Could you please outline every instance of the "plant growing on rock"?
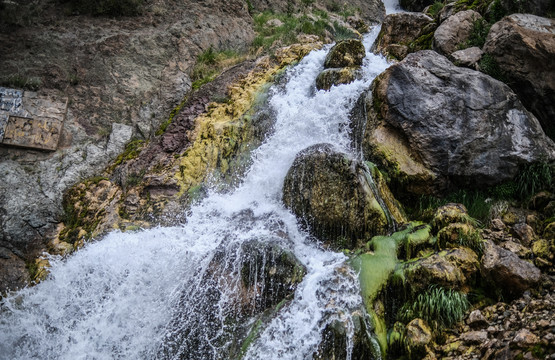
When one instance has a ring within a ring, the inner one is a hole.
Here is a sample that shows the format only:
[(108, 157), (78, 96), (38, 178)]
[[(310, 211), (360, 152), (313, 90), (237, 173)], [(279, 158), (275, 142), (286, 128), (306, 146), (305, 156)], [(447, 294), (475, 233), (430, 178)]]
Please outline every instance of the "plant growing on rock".
[(516, 188), (517, 186), (516, 192), (521, 199), (525, 199), (534, 194), (542, 190), (551, 190), (553, 189), (555, 174), (555, 166), (544, 161), (534, 163), (525, 165), (521, 169), (515, 178)]
[(401, 321), (407, 323), (416, 318), (423, 318), (435, 331), (445, 328), (450, 327), (461, 321), (465, 313), (469, 309), (470, 305), (467, 299), (466, 295), (456, 291), (432, 285), (425, 292), (418, 295), (414, 302), (408, 302), (403, 305), (399, 311), (398, 316)]

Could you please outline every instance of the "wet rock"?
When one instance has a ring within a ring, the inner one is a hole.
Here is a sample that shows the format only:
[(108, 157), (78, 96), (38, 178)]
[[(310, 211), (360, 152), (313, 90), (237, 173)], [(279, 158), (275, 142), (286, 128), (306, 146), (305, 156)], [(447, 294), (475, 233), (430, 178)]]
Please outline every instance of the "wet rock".
[(385, 183), (379, 185), (380, 179), (375, 177), (376, 183), (371, 182), (369, 168), (365, 164), (352, 159), (348, 155), (335, 151), (332, 145), (326, 144), (318, 144), (304, 150), (298, 154), (284, 181), (283, 200), (286, 206), (292, 210), (303, 224), (316, 236), (335, 248), (355, 248), (375, 235), (385, 233), (388, 228), (388, 219), (375, 194), (379, 194), (381, 199), (390, 198), (392, 217), (400, 220), (402, 216), (396, 207), (395, 202)]
[(552, 60), (555, 56), (555, 20), (528, 14), (514, 14), (504, 18), (492, 26), (482, 50), (494, 58), (506, 80), (517, 94), (523, 103), (539, 120), (546, 134), (552, 138), (555, 138), (555, 78), (555, 64)]
[(433, 39), (433, 49), (444, 55), (450, 55), (457, 50), (458, 44), (464, 44), (469, 39), (472, 32), (475, 21), (482, 19), (481, 15), (475, 11), (471, 10), (465, 10), (457, 13), (451, 16), (440, 25), (435, 31)]
[(260, 239), (237, 241), (237, 229), (248, 232), (258, 219), (249, 211), (236, 214), (234, 223), (238, 228), (230, 231), (206, 268), (200, 271), (196, 279), (190, 280), (195, 283), (199, 281), (201, 285), (190, 284), (191, 291), (182, 294), (172, 320), (168, 326), (159, 354), (161, 358), (168, 359), (172, 358), (205, 359), (213, 358), (213, 347), (218, 346), (220, 354), (227, 354), (231, 359), (239, 356), (243, 343), (248, 336), (255, 337), (259, 330), (256, 326), (257, 321), (265, 324), (285, 302), (292, 297), (298, 284), (303, 280), (306, 270), (290, 250), (291, 244), (283, 224), (276, 222), (266, 222), (267, 228)]
[(31, 280), (30, 275), (26, 267), (25, 261), (20, 258), (4, 247), (0, 247), (0, 298), (4, 295), (6, 290), (13, 290), (20, 289), (28, 285)]
[(425, 321), (421, 319), (417, 318), (409, 322), (406, 327), (405, 344), (407, 352), (412, 356), (410, 357), (418, 358), (419, 354), (426, 354), (426, 346), (431, 343), (433, 338), (431, 329)]
[(453, 61), (453, 63), (459, 66), (467, 67), (476, 70), (478, 69), (478, 64), (481, 58), (482, 58), (483, 52), (480, 48), (476, 47), (472, 47), (465, 49), (456, 51), (450, 54)]
[(362, 77), (362, 73), (359, 68), (353, 67), (348, 67), (344, 68), (338, 68), (326, 69), (320, 73), (316, 79), (316, 88), (319, 90), (329, 90), (333, 86), (337, 86), (343, 84), (347, 84), (353, 82), (353, 81)]
[(354, 66), (361, 66), (366, 53), (364, 46), (360, 40), (352, 39), (344, 40), (339, 42), (331, 48), (325, 59), (324, 64), (324, 69), (349, 67)]
[(455, 223), (468, 224), (472, 224), (476, 221), (469, 216), (466, 208), (463, 204), (453, 203), (449, 203), (438, 208), (434, 214), (433, 218), (431, 222), (432, 228), (437, 231), (449, 225)]
[[(512, 179), (518, 170), (518, 164), (528, 163), (538, 159), (542, 155), (550, 158), (555, 157), (555, 145), (543, 132), (536, 118), (524, 108), (514, 93), (504, 84), (480, 73), (472, 70), (455, 66), (445, 58), (432, 51), (422, 51), (408, 55), (403, 61), (391, 66), (373, 82), (371, 104), (368, 108), (368, 118), (363, 146), (364, 155), (394, 176), (401, 188), (416, 190), (429, 193), (451, 186), (490, 186)], [(426, 177), (426, 170), (433, 175)]]
[[(488, 326), (488, 323), (486, 319), (483, 315), (480, 310), (475, 310), (470, 313), (467, 323), (472, 328), (480, 328)], [(486, 337), (487, 339), (487, 334)]]
[(435, 27), (435, 23), (433, 19), (425, 14), (419, 13), (401, 12), (387, 15), (382, 25), (380, 32), (374, 45), (373, 44), (374, 51), (386, 55), (392, 56), (399, 60), (404, 59), (409, 52), (413, 52), (424, 49), (416, 45), (416, 41), (420, 38), (429, 34), (428, 38), (431, 38), (431, 33)]
[(479, 246), (482, 241), (481, 237), (478, 231), (473, 226), (469, 224), (459, 223), (452, 223), (442, 229), (438, 233), (438, 243), (440, 248), (451, 247), (466, 246), (471, 248), (475, 245)]
[(482, 274), (489, 283), (501, 292), (508, 298), (513, 298), (518, 296), (538, 283), (540, 279), (540, 270), (533, 265), (521, 259), (515, 254), (496, 245), (488, 241), (486, 244), (481, 268)]
[(467, 288), (472, 281), (480, 266), (477, 255), (471, 250), (467, 248), (458, 248), (434, 254), (428, 257), (422, 258), (410, 263), (406, 264), (403, 270), (405, 277), (414, 294), (424, 290), (431, 284), (435, 284), (454, 289), (460, 289)]
[(364, 310), (359, 310), (352, 313), (348, 318), (340, 320), (334, 320), (325, 327), (322, 334), (322, 339), (317, 351), (313, 356), (313, 360), (328, 360), (348, 358), (349, 338), (349, 333), (353, 331), (351, 357), (353, 359), (375, 359), (378, 355), (380, 351), (378, 346), (370, 336), (372, 332), (372, 325), (371, 320)]
[(555, 222), (550, 222), (545, 228), (543, 232), (543, 237), (547, 240), (554, 241), (555, 239)]
[(530, 209), (540, 211), (540, 212), (545, 209), (545, 208), (549, 203), (551, 201), (555, 200), (555, 195), (547, 191), (543, 191), (536, 194), (529, 200), (528, 205)]

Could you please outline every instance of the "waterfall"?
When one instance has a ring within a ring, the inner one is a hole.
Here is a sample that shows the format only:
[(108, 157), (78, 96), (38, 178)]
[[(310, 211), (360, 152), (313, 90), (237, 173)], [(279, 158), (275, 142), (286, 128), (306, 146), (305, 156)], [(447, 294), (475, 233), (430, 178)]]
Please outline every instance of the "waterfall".
[[(226, 339), (226, 313), (232, 310), (241, 271), (238, 267), (245, 243), (255, 240), (261, 244), (278, 242), (281, 248), (293, 254), (307, 271), (292, 298), (264, 327), (244, 355), (244, 359), (310, 359), (320, 340), (322, 331), (330, 321), (346, 316), (350, 310), (362, 307), (360, 289), (355, 272), (345, 265), (346, 255), (323, 249), (298, 227), (295, 217), (282, 206), (281, 197), (283, 180), (297, 153), (308, 146), (319, 143), (331, 143), (343, 152), (351, 152), (347, 123), (349, 114), (359, 95), (388, 65), (385, 59), (369, 52), (380, 28), (374, 28), (364, 39), (367, 55), (363, 64), (364, 78), (350, 84), (334, 87), (329, 91), (315, 91), (315, 78), (323, 68), (323, 62), (329, 47), (309, 54), (296, 66), (288, 70), (286, 85), (272, 88), (270, 102), (277, 117), (274, 129), (267, 139), (253, 154), (253, 164), (240, 185), (231, 193), (223, 194), (210, 190), (206, 199), (192, 207), (185, 225), (167, 228), (157, 228), (129, 233), (113, 232), (66, 258), (51, 258), (52, 267), (49, 278), (34, 287), (24, 289), (2, 300), (0, 307), (0, 359), (119, 359), (198, 358), (193, 355), (183, 355), (186, 350), (176, 342), (180, 328), (194, 329), (196, 345), (203, 352), (199, 359), (226, 359), (222, 352), (230, 346)], [(202, 296), (209, 293), (206, 282), (216, 271), (228, 271), (228, 278), (213, 281), (212, 285), (222, 289), (211, 310), (210, 320), (222, 325), (209, 330), (208, 319), (192, 310), (202, 307)], [(220, 270), (213, 270), (214, 263), (223, 263)]]

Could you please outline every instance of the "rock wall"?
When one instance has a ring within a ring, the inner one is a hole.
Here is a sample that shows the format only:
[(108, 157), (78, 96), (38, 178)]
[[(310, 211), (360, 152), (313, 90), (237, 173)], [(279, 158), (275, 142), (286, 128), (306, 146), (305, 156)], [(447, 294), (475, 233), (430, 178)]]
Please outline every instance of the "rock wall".
[[(82, 15), (68, 16), (57, 2), (38, 2), (34, 8), (40, 16), (29, 16), (29, 20), (16, 24), (0, 23), (0, 83), (13, 88), (36, 88), (38, 98), (67, 98), (67, 112), (56, 146), (48, 146), (49, 152), (0, 146), (0, 172), (3, 180), (0, 184), (0, 274), (10, 268), (26, 269), (33, 266), (35, 257), (46, 248), (43, 241), (63, 221), (62, 194), (68, 187), (85, 178), (98, 174), (120, 153), (132, 138), (149, 139), (191, 88), (189, 74), (199, 53), (211, 47), (218, 49), (247, 49), (254, 36), (251, 17), (243, 0), (227, 1), (159, 1), (149, 2), (141, 16), (129, 18), (90, 17)], [(22, 271), (20, 276), (0, 278), (0, 289), (24, 286), (31, 279)], [(17, 11), (25, 11), (26, 7), (16, 2)], [(19, 129), (31, 126), (23, 122)]]

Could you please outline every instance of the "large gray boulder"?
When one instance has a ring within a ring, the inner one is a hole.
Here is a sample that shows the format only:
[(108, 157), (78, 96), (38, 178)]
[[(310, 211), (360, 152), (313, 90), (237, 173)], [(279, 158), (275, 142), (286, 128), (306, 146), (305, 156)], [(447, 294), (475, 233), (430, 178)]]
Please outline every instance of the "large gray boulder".
[(492, 26), (485, 43), (483, 50), (494, 59), (507, 83), (518, 95), (525, 106), (536, 115), (547, 135), (555, 140), (555, 20), (528, 14), (514, 14), (504, 18)]
[(434, 19), (423, 13), (418, 13), (402, 12), (387, 15), (383, 23), (379, 34), (374, 45), (374, 51), (386, 55), (392, 56), (401, 60), (410, 52), (421, 50), (419, 41), (426, 43), (427, 39), (424, 38), (428, 33), (431, 38), (431, 33), (435, 27)]
[(485, 247), (485, 251), (482, 260), (481, 270), (483, 277), (501, 293), (510, 299), (519, 296), (525, 291), (533, 287), (539, 282), (541, 273), (539, 269), (532, 264), (526, 261), (521, 259), (515, 254), (496, 245), (492, 242), (488, 241)]
[(516, 173), (520, 164), (533, 162), (542, 158), (553, 159), (555, 155), (555, 145), (544, 133), (537, 119), (525, 109), (511, 89), (505, 84), (477, 71), (454, 66), (449, 60), (433, 51), (422, 51), (409, 55), (402, 61), (390, 67), (373, 82), (371, 94), (363, 94), (358, 107), (362, 104), (367, 111), (366, 131), (362, 146), (365, 156), (384, 168), (411, 192), (430, 193), (451, 186), (490, 186), (512, 179)]
[(351, 158), (346, 154), (336, 151), (331, 144), (317, 144), (302, 151), (298, 154), (284, 181), (283, 198), (284, 203), (315, 236), (334, 248), (354, 248), (360, 246), (374, 235), (385, 234), (389, 228), (387, 209), (396, 221), (403, 223), (404, 219), (397, 207), (397, 203), (377, 171), (373, 173), (374, 182), (371, 178), (371, 173), (367, 165)]
[(451, 16), (440, 25), (436, 30), (433, 37), (433, 49), (444, 55), (449, 55), (458, 50), (460, 44), (464, 44), (469, 39), (473, 29), (475, 21), (482, 19), (481, 15), (475, 11), (471, 10), (465, 10), (457, 13)]

